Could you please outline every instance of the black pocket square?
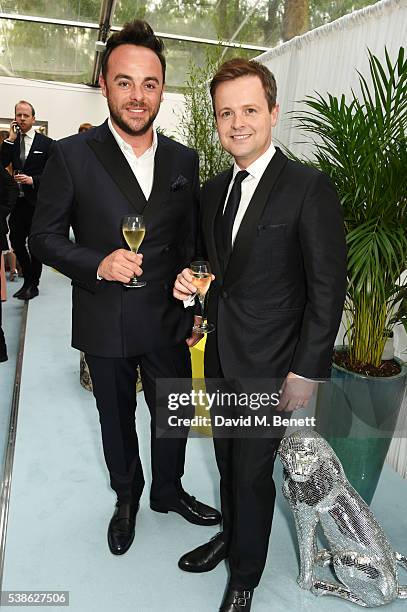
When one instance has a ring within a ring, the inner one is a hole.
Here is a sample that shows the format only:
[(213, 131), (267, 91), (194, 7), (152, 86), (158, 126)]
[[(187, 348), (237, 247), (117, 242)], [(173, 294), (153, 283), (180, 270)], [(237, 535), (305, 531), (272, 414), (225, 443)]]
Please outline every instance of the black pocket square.
[(183, 175), (180, 175), (171, 183), (170, 187), (171, 191), (179, 191), (185, 189), (189, 182)]

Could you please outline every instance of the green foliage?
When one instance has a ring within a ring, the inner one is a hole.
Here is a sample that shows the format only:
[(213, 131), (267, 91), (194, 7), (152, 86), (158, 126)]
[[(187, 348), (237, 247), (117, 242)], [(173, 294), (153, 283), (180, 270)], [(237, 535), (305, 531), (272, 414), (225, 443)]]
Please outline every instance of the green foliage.
[(208, 52), (206, 58), (206, 63), (201, 67), (191, 62), (188, 73), (185, 94), (185, 110), (179, 120), (178, 135), (185, 144), (197, 150), (200, 160), (200, 180), (201, 184), (230, 166), (232, 160), (229, 154), (225, 152), (221, 146), (217, 135), (216, 126), (209, 90), (209, 84), (219, 65), (222, 52), (221, 48), (216, 48), (212, 53)]
[(392, 62), (386, 49), (383, 64), (369, 52), (370, 75), (369, 80), (359, 73), (361, 95), (359, 99), (353, 91), (348, 103), (344, 95), (338, 98), (328, 94), (326, 98), (319, 94), (304, 101), (308, 109), (295, 115), (299, 128), (310, 134), (316, 148), (315, 161), (311, 162), (331, 177), (337, 189), (343, 206), (348, 248), (348, 288), (346, 306), (350, 355), (353, 363), (358, 361), (379, 367), (386, 336), (395, 324), (403, 319), (401, 309), (398, 317), (394, 313), (405, 292), (407, 278), (399, 285), (400, 277), (407, 266), (407, 148), (406, 144), (407, 116), (407, 61), (404, 56), (404, 49), (400, 48), (396, 61)]

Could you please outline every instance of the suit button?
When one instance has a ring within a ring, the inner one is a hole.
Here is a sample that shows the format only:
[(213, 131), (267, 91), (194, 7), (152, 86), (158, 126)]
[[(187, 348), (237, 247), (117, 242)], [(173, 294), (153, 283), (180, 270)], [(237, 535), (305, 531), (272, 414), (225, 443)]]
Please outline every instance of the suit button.
[(223, 290), (222, 292), (222, 296), (225, 300), (226, 299), (228, 298), (228, 294), (227, 291)]
[(170, 247), (168, 246), (167, 245), (164, 249), (164, 252), (167, 253), (170, 251)]

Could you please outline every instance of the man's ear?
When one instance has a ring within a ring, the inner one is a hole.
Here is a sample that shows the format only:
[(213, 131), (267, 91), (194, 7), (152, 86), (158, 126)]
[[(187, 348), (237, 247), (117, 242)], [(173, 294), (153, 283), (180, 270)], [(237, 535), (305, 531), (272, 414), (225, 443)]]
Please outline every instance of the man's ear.
[(105, 98), (107, 97), (107, 95), (106, 88), (107, 90), (106, 82), (102, 74), (100, 74), (99, 77), (99, 84), (101, 88), (102, 93)]
[(279, 104), (276, 103), (271, 112), (271, 121), (272, 127), (276, 127), (275, 126), (277, 122), (280, 108)]

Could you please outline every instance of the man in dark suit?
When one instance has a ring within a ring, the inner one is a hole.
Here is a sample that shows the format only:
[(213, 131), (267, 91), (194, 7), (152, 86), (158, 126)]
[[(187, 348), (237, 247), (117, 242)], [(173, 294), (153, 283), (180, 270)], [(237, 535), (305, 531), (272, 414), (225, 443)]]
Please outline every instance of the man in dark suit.
[[(277, 409), (285, 415), (307, 404), (318, 380), (326, 380), (330, 374), (333, 346), (341, 318), (345, 292), (346, 272), (346, 251), (342, 216), (339, 201), (330, 180), (320, 172), (288, 159), (272, 142), (271, 134), (278, 115), (275, 78), (264, 65), (237, 58), (222, 65), (212, 80), (211, 93), (221, 145), (234, 156), (234, 167), (205, 184), (201, 197), (202, 231), (207, 255), (216, 278), (209, 291), (208, 319), (216, 325), (216, 331), (208, 336), (205, 354), (205, 375), (210, 378), (226, 379), (231, 389), (253, 389), (253, 380), (245, 382), (250, 377), (260, 378), (257, 391), (264, 391), (264, 380), (281, 393)], [(275, 488), (272, 476), (274, 461), (284, 427), (271, 428), (264, 434), (246, 435), (242, 430), (234, 437), (214, 437), (216, 458), (221, 477), (221, 494), (223, 530), (208, 543), (184, 555), (178, 563), (182, 570), (194, 572), (210, 571), (224, 558), (229, 558), (230, 580), (221, 608), (222, 612), (248, 611), (265, 565), (275, 500)], [(185, 301), (195, 290), (190, 272), (188, 268), (178, 275), (174, 290), (175, 297)], [(239, 416), (239, 406), (234, 406), (235, 413)]]
[[(191, 364), (186, 340), (192, 317), (172, 295), (172, 286), (180, 265), (189, 262), (194, 251), (197, 221), (198, 159), (196, 152), (156, 132), (152, 127), (162, 99), (165, 76), (163, 45), (146, 22), (134, 21), (109, 38), (104, 55), (100, 83), (110, 111), (110, 119), (100, 126), (56, 143), (45, 172), (29, 244), (39, 258), (71, 278), (73, 287), (73, 346), (85, 352), (100, 417), (104, 452), (112, 487), (117, 494), (116, 510), (109, 524), (108, 543), (112, 554), (124, 554), (132, 544), (136, 515), (144, 483), (135, 423), (137, 365), (140, 369), (145, 396), (151, 415), (151, 444), (152, 478), (149, 506), (157, 512), (175, 511), (194, 524), (209, 525), (220, 522), (220, 513), (198, 501), (183, 490), (181, 480), (184, 471), (185, 439), (156, 438), (155, 382), (157, 378), (191, 378)], [(124, 248), (121, 224), (124, 215), (143, 215), (146, 228), (141, 255)], [(125, 288), (135, 274), (147, 282), (143, 288)], [(77, 241), (73, 244), (68, 237), (71, 224)]]
[(24, 279), (23, 286), (13, 296), (25, 300), (31, 299), (39, 295), (38, 287), (42, 268), (41, 262), (27, 249), (26, 243), (30, 230), (42, 173), (49, 155), (50, 150), (53, 140), (35, 131), (33, 127), (35, 122), (35, 112), (33, 106), (28, 102), (22, 100), (15, 105), (15, 120), (11, 123), (8, 137), (3, 143), (1, 151), (1, 160), (3, 167), (7, 167), (11, 162), (15, 179), (19, 188), (19, 197), (10, 217), (10, 242), (22, 268)]

